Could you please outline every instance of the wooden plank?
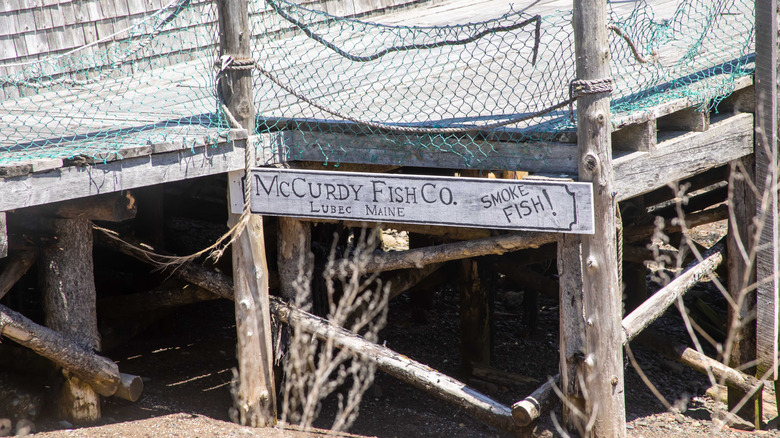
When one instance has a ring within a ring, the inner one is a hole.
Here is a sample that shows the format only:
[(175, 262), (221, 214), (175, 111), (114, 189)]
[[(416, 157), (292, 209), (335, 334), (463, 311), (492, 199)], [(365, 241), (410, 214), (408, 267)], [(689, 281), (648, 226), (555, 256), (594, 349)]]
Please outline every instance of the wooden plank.
[(0, 199), (0, 211), (10, 210), (99, 194), (113, 192), (163, 183), (223, 173), (244, 168), (244, 151), (224, 142), (216, 147), (204, 147), (149, 156), (144, 156), (83, 167), (72, 166), (54, 170), (12, 178), (0, 179), (0, 191), (4, 194)]
[[(728, 349), (728, 365), (732, 368), (739, 369), (749, 374), (755, 374), (756, 346), (756, 322), (755, 263), (752, 259), (755, 230), (754, 220), (756, 211), (756, 196), (751, 186), (755, 180), (755, 166), (754, 155), (743, 158), (732, 163), (728, 191), (729, 216), (727, 249), (727, 289), (735, 306), (728, 306), (728, 335), (724, 349)], [(756, 409), (755, 403), (745, 403), (742, 409), (736, 410), (739, 416), (755, 425), (759, 430), (762, 422), (760, 408)], [(735, 409), (746, 394), (738, 390), (730, 388), (728, 392), (728, 404), (730, 410)]]
[(571, 182), (510, 180), (379, 174), (256, 168), (252, 170), (251, 184), (252, 188), (251, 207), (252, 213), (299, 217), (320, 217), (350, 220), (406, 223), (572, 233), (591, 233), (593, 228), (591, 202), (592, 188), (590, 184)]
[[(419, 167), (434, 167), (460, 169), (491, 169), (504, 170), (509, 169), (553, 174), (558, 173), (570, 175), (576, 173), (576, 149), (573, 144), (545, 142), (509, 142), (467, 141), (461, 144), (455, 137), (445, 140), (438, 137), (430, 141), (429, 147), (414, 147), (409, 144), (418, 144), (416, 136), (409, 136), (409, 141), (402, 145), (380, 135), (364, 136), (347, 134), (294, 131), (276, 134), (279, 138), (274, 142), (285, 147), (280, 153), (283, 159), (291, 161), (313, 161), (343, 163), (365, 163)], [(425, 145), (424, 139), (419, 139)]]
[(7, 222), (6, 212), (0, 212), (0, 258), (5, 258), (8, 254), (8, 245)]
[(710, 129), (701, 133), (686, 133), (658, 143), (654, 153), (636, 152), (623, 155), (614, 159), (615, 179), (615, 189), (617, 193), (617, 200), (621, 201), (663, 187), (668, 183), (692, 176), (750, 154), (753, 152), (753, 135), (752, 131), (753, 119), (752, 114), (739, 114), (732, 116), (724, 116), (713, 119)]
[[(584, 416), (570, 415), (563, 420), (566, 425), (584, 436), (626, 437), (626, 422), (622, 343), (622, 293), (618, 280), (618, 269), (616, 257), (616, 181), (611, 155), (610, 92), (582, 96), (577, 99), (577, 114), (579, 165), (579, 181), (592, 181), (594, 188), (595, 234), (580, 236), (582, 256), (582, 299), (585, 322), (583, 366), (579, 366), (574, 377), (581, 385), (580, 390), (585, 397)], [(573, 25), (577, 66), (576, 77), (580, 80), (600, 80), (611, 77), (609, 59), (604, 55), (608, 50), (606, 1), (598, 0), (574, 1)], [(567, 368), (561, 366), (561, 373), (569, 372)]]
[(756, 263), (758, 284), (757, 293), (757, 374), (762, 377), (766, 375), (772, 380), (779, 381), (778, 364), (780, 329), (780, 247), (778, 243), (780, 239), (780, 200), (778, 196), (778, 122), (780, 115), (778, 108), (780, 88), (778, 84), (778, 50), (780, 43), (777, 35), (779, 23), (778, 16), (778, 5), (776, 0), (756, 0), (756, 100), (756, 185), (759, 193), (766, 196), (767, 203), (757, 202), (757, 217), (766, 218), (762, 224), (762, 232), (759, 238)]

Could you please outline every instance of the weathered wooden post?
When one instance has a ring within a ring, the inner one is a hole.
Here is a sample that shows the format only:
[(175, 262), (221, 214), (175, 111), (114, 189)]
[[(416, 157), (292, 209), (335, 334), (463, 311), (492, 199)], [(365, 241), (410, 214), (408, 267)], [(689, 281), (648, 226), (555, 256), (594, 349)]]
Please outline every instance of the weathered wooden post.
[(757, 216), (766, 215), (758, 245), (760, 249), (757, 254), (757, 314), (756, 356), (758, 376), (775, 381), (775, 388), (779, 390), (778, 357), (780, 307), (780, 244), (780, 201), (778, 195), (778, 166), (780, 162), (778, 155), (778, 125), (780, 118), (778, 107), (778, 77), (780, 41), (778, 37), (778, 0), (755, 0), (756, 61), (755, 80), (756, 114), (755, 156), (756, 162), (756, 185), (760, 194), (768, 193), (768, 203), (756, 202)]
[[(46, 326), (70, 338), (87, 350), (100, 351), (100, 336), (97, 329), (96, 296), (93, 271), (92, 242), (92, 223), (87, 219), (52, 219), (50, 228), (57, 237), (56, 244), (44, 250), (39, 259), (39, 271), (44, 300), (45, 319)], [(66, 372), (66, 379), (57, 396), (57, 410), (62, 417), (76, 424), (85, 424), (100, 420), (100, 395), (91, 386), (74, 375)]]
[[(233, 274), (238, 346), (239, 379), (235, 396), (239, 423), (258, 427), (276, 424), (276, 408), (272, 361), (272, 350), (268, 293), (268, 271), (265, 256), (262, 217), (251, 215), (245, 228), (234, 242), (232, 250), (233, 264)], [(237, 68), (225, 68), (220, 85), (225, 106), (238, 123), (251, 134), (254, 130), (255, 112), (253, 102), (251, 61), (250, 41), (251, 31), (249, 24), (248, 4), (246, 0), (219, 0), (217, 4), (219, 16), (220, 46), (220, 55), (231, 57)], [(239, 220), (239, 215), (230, 214), (229, 225), (234, 226)], [(250, 144), (244, 140), (244, 147), (249, 148)]]
[[(621, 291), (618, 283), (615, 234), (616, 226), (616, 204), (614, 188), (614, 172), (611, 161), (610, 116), (610, 93), (604, 92), (594, 93), (594, 86), (609, 78), (609, 57), (606, 20), (606, 0), (583, 0), (574, 2), (573, 11), (577, 84), (584, 92), (577, 100), (577, 112), (579, 167), (579, 180), (593, 182), (595, 223), (595, 234), (572, 238), (559, 239), (559, 254), (574, 253), (579, 243), (581, 254), (579, 267), (566, 265), (561, 281), (562, 287), (576, 287), (581, 273), (582, 293), (582, 308), (573, 300), (561, 308), (561, 383), (565, 396), (579, 402), (574, 405), (583, 412), (577, 413), (573, 409), (565, 411), (564, 422), (567, 427), (587, 436), (610, 437), (625, 437), (625, 410), (622, 344)], [(579, 345), (575, 338), (584, 335), (580, 351), (574, 351)], [(572, 291), (562, 291), (562, 299)]]

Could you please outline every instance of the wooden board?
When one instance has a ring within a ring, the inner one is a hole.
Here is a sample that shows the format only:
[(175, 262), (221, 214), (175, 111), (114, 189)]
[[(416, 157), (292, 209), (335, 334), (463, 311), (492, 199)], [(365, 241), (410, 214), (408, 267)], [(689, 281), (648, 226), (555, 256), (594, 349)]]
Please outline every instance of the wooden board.
[(256, 214), (352, 220), (406, 223), (585, 234), (593, 232), (592, 188), (590, 183), (507, 180), (337, 172), (255, 168), (251, 174), (251, 211)]

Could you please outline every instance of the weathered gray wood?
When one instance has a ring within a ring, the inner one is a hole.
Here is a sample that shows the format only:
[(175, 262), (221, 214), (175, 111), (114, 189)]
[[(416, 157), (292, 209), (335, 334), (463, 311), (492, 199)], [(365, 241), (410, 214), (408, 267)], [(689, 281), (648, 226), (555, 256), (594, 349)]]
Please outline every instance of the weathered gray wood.
[(271, 311), (284, 323), (293, 325), (324, 340), (331, 342), (338, 348), (345, 349), (358, 356), (375, 363), (378, 369), (398, 379), (406, 382), (454, 405), (487, 423), (504, 430), (512, 430), (512, 419), (510, 409), (488, 397), (468, 387), (463, 383), (382, 346), (365, 341), (363, 338), (340, 327), (333, 326), (327, 321), (288, 305), (276, 297), (271, 297)]
[(541, 181), (519, 181), (495, 179), (443, 177), (408, 175), (373, 174), (254, 168), (252, 172), (252, 189), (251, 208), (253, 213), (301, 217), (319, 217), (354, 220), (459, 226), (571, 233), (592, 233), (591, 185), (573, 182)]
[(644, 152), (653, 152), (657, 145), (656, 120), (652, 119), (635, 125), (630, 125), (619, 130), (613, 131), (612, 136), (612, 145), (613, 149)]
[(657, 119), (657, 127), (659, 131), (677, 131), (684, 130), (698, 132), (706, 131), (709, 127), (710, 123), (709, 111), (702, 111), (698, 108), (687, 108), (682, 110)]
[(0, 258), (6, 257), (8, 253), (8, 244), (7, 225), (6, 212), (0, 212)]
[(760, 282), (757, 289), (757, 373), (776, 381), (780, 379), (778, 367), (780, 328), (780, 230), (780, 199), (778, 195), (778, 166), (780, 162), (778, 151), (778, 123), (780, 119), (780, 87), (778, 83), (778, 73), (780, 40), (778, 36), (778, 6), (776, 0), (756, 0), (756, 83), (755, 87), (756, 103), (756, 184), (759, 194), (767, 194), (767, 203), (757, 202), (757, 218), (765, 217), (758, 243), (756, 279)]
[(0, 299), (2, 299), (19, 279), (25, 274), (35, 261), (37, 255), (32, 251), (23, 251), (14, 255), (8, 259), (2, 272), (0, 272)]
[(304, 304), (311, 304), (311, 286), (310, 282), (313, 271), (313, 255), (311, 251), (311, 223), (288, 217), (279, 217), (278, 251), (279, 295), (288, 302), (295, 303), (299, 307), (309, 308)]
[(628, 342), (641, 332), (665, 312), (667, 308), (699, 282), (703, 278), (713, 273), (723, 260), (724, 243), (721, 242), (712, 247), (701, 262), (695, 262), (688, 266), (684, 272), (678, 276), (670, 283), (654, 294), (623, 319), (622, 324), (624, 330), (623, 337), (623, 343)]
[(151, 185), (223, 173), (244, 168), (243, 157), (244, 151), (224, 142), (218, 147), (202, 147), (191, 150), (144, 156), (85, 167), (72, 166), (51, 171), (10, 178), (0, 179), (0, 191), (3, 195), (0, 199), (0, 211), (5, 211), (106, 193), (116, 192)]
[(143, 385), (139, 377), (119, 373), (117, 365), (111, 360), (96, 354), (90, 349), (84, 347), (70, 338), (48, 328), (37, 324), (20, 314), (0, 304), (0, 326), (4, 327), (0, 334), (32, 350), (67, 370), (86, 382), (100, 394), (106, 396), (116, 396), (135, 402), (142, 391)]
[[(625, 409), (623, 363), (621, 343), (621, 289), (618, 283), (617, 271), (615, 228), (617, 207), (614, 193), (619, 190), (616, 184), (611, 155), (610, 92), (582, 96), (577, 99), (577, 114), (579, 166), (579, 181), (593, 181), (594, 192), (595, 234), (581, 236), (583, 296), (582, 300), (585, 322), (585, 352), (584, 365), (577, 370), (576, 378), (584, 382), (585, 408), (583, 417), (570, 415), (564, 421), (568, 427), (575, 426), (581, 434), (619, 438), (625, 436)], [(606, 17), (606, 2), (599, 0), (574, 1), (573, 22), (576, 62), (576, 77), (580, 80), (600, 80), (610, 77)]]
[[(100, 351), (100, 336), (98, 332), (95, 301), (96, 297), (93, 269), (92, 248), (92, 223), (86, 219), (52, 219), (51, 230), (57, 237), (56, 244), (43, 250), (38, 264), (47, 326), (71, 338), (85, 348)], [(100, 419), (100, 400), (97, 392), (86, 383), (79, 379), (67, 378), (59, 394), (58, 413), (70, 421), (81, 424), (88, 424)]]
[[(405, 251), (398, 251), (376, 254), (371, 258), (362, 270), (366, 273), (412, 268), (420, 268), (430, 264), (485, 255), (497, 255), (522, 249), (533, 248), (555, 241), (557, 234), (549, 233), (522, 232), (522, 233), (502, 235), (488, 238), (439, 245)], [(342, 261), (336, 261), (337, 265), (341, 265)]]
[[(756, 198), (751, 186), (755, 177), (755, 160), (753, 155), (732, 163), (728, 191), (728, 204), (730, 208), (730, 215), (728, 227), (727, 254), (727, 289), (736, 307), (728, 305), (728, 336), (724, 347), (729, 352), (727, 365), (751, 374), (755, 374), (756, 344), (756, 295), (754, 286), (756, 269), (753, 250), (755, 231), (754, 219), (756, 210)], [(760, 426), (762, 418), (754, 403), (746, 403), (742, 409), (737, 410), (738, 415), (744, 419)], [(740, 404), (745, 394), (732, 388), (728, 392), (728, 402), (730, 411)]]
[[(407, 166), (461, 169), (479, 168), (486, 169), (517, 169), (530, 172), (536, 172), (572, 174), (576, 172), (576, 150), (573, 144), (565, 143), (541, 142), (520, 143), (512, 142), (486, 142), (480, 145), (456, 145), (458, 153), (452, 152), (453, 146), (444, 143), (436, 145), (430, 149), (419, 149), (411, 150), (408, 145), (401, 146), (379, 135), (371, 136), (359, 136), (347, 134), (314, 132), (301, 133), (297, 131), (277, 133), (276, 143), (285, 145), (287, 153), (282, 156), (282, 160), (310, 161), (348, 163), (368, 162), (373, 164), (396, 165), (400, 162)], [(350, 145), (344, 149), (334, 145)], [(479, 146), (486, 150), (486, 156), (481, 152)], [(466, 148), (466, 152), (460, 152), (461, 148)], [(326, 149), (327, 145), (335, 146)]]
[(513, 404), (511, 408), (513, 420), (517, 426), (524, 427), (528, 426), (540, 417), (542, 413), (550, 409), (558, 399), (553, 387), (558, 384), (560, 376), (558, 375), (549, 378), (546, 382), (525, 398)]
[(725, 164), (753, 153), (753, 135), (752, 131), (753, 119), (751, 114), (726, 115), (714, 118), (708, 130), (700, 133), (692, 132), (664, 141), (660, 138), (654, 153), (636, 152), (616, 157), (613, 162), (615, 173), (615, 189), (617, 193), (617, 200), (621, 201), (663, 187), (667, 184)]
[[(247, 224), (233, 242), (232, 251), (239, 373), (234, 399), (240, 424), (258, 427), (271, 426), (276, 424), (276, 398), (273, 371), (273, 351), (268, 296), (268, 270), (265, 251), (262, 216), (252, 215), (244, 218), (230, 213), (228, 225), (233, 227), (243, 219)], [(220, 56), (229, 56), (237, 60), (251, 58), (251, 53), (248, 0), (218, 0), (217, 4), (220, 35)], [(231, 69), (222, 74), (221, 91), (227, 110), (242, 128), (253, 132), (255, 124), (254, 94), (252, 89), (253, 71), (245, 69)], [(245, 149), (251, 152), (249, 142), (241, 140)], [(250, 153), (245, 161), (255, 157)], [(250, 164), (245, 162), (245, 168)]]
[(467, 258), (459, 261), (460, 266), (457, 277), (457, 283), (459, 292), (460, 346), (461, 372), (463, 376), (472, 376), (472, 363), (485, 366), (490, 365), (493, 341), (491, 326), (491, 305), (489, 286), (484, 283), (483, 265), (478, 264), (476, 259)]
[(65, 218), (78, 218), (114, 222), (119, 222), (131, 219), (135, 217), (137, 212), (137, 206), (134, 198), (130, 192), (123, 193), (115, 193), (80, 199), (52, 206), (56, 215)]
[[(568, 428), (576, 428), (581, 421), (577, 419), (577, 414), (582, 415), (586, 409), (583, 389), (577, 379), (578, 371), (581, 366), (585, 349), (585, 324), (583, 302), (582, 256), (580, 236), (561, 235), (558, 239), (557, 246), (557, 261), (559, 277), (559, 371), (561, 392), (565, 400), (562, 407), (564, 425)], [(534, 415), (533, 411), (520, 414), (523, 417)], [(552, 392), (550, 387), (547, 391)]]

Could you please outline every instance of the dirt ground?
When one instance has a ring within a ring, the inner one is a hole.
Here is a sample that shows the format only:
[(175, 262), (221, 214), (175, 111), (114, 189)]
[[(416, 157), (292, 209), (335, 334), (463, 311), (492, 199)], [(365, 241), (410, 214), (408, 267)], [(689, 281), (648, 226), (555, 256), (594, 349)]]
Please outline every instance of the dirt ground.
[[(105, 399), (102, 407), (103, 419), (97, 427), (80, 428), (55, 420), (47, 408), (34, 424), (42, 437), (183, 437), (304, 436), (298, 431), (287, 429), (254, 429), (241, 427), (229, 422), (228, 412), (231, 405), (230, 383), (235, 365), (235, 327), (232, 301), (216, 300), (176, 308), (127, 343), (107, 353), (124, 372), (144, 377), (145, 389), (142, 398), (134, 403), (112, 398)], [(642, 380), (627, 358), (625, 364), (628, 437), (638, 438), (779, 436), (776, 406), (765, 403), (764, 419), (768, 430), (749, 432), (719, 426), (712, 418), (726, 406), (705, 393), (711, 384), (705, 376), (632, 343), (631, 347), (638, 365), (657, 389), (680, 413), (669, 412)], [(533, 323), (523, 316), (522, 297), (530, 292), (517, 289), (500, 288), (496, 294), (494, 352), (490, 366), (527, 377), (526, 382), (509, 385), (505, 382), (469, 381), (475, 388), (508, 405), (531, 393), (550, 375), (558, 372), (558, 310), (556, 300), (539, 294), (537, 322)], [(364, 396), (357, 420), (350, 433), (387, 438), (404, 437), (502, 437), (511, 435), (487, 426), (460, 410), (379, 372), (373, 385)], [(420, 310), (407, 295), (402, 295), (391, 302), (388, 324), (380, 335), (380, 342), (392, 349), (450, 375), (459, 376), (459, 301), (456, 284), (448, 283), (434, 294), (431, 308)], [(652, 326), (661, 334), (686, 342), (687, 337), (677, 310), (672, 308)], [(721, 310), (724, 304), (711, 284), (703, 283), (688, 295), (687, 300), (700, 299)], [(554, 412), (545, 414), (533, 432), (538, 436), (560, 436), (551, 417), (560, 418), (559, 407)], [(334, 411), (333, 402), (327, 400), (316, 427), (327, 428)], [(702, 231), (705, 240), (717, 239), (725, 225)], [(775, 400), (769, 387), (764, 394), (768, 401)], [(309, 436), (319, 436), (324, 432), (313, 432)]]

